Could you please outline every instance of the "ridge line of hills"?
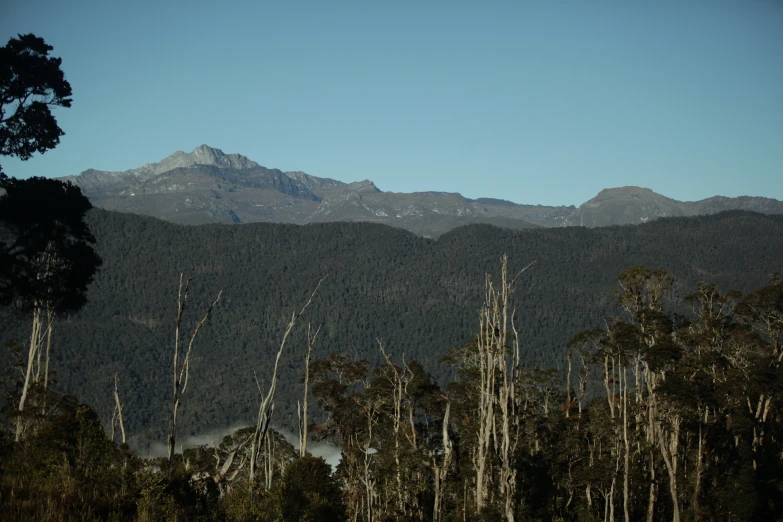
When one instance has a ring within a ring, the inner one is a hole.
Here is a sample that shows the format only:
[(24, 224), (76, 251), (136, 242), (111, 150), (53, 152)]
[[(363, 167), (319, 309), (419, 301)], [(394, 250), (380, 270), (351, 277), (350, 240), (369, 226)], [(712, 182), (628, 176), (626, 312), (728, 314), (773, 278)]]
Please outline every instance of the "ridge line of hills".
[(405, 229), (426, 237), (435, 237), (465, 224), (484, 223), (512, 229), (577, 226), (594, 227), (645, 223), (662, 217), (705, 215), (728, 210), (745, 210), (768, 214), (783, 214), (783, 201), (769, 198), (745, 196), (733, 198), (718, 196), (692, 202), (683, 202), (668, 198), (643, 187), (623, 187), (606, 189), (578, 207), (522, 204), (495, 198), (468, 199), (457, 193), (435, 192), (394, 193), (381, 191), (370, 179), (349, 183), (310, 175), (303, 172), (267, 168), (240, 154), (227, 154), (219, 149), (201, 145), (189, 153), (178, 151), (160, 161), (122, 172), (87, 170), (77, 175), (58, 178), (76, 183), (95, 206), (106, 209), (151, 216), (182, 224), (275, 222), (297, 224), (325, 222), (375, 222)]

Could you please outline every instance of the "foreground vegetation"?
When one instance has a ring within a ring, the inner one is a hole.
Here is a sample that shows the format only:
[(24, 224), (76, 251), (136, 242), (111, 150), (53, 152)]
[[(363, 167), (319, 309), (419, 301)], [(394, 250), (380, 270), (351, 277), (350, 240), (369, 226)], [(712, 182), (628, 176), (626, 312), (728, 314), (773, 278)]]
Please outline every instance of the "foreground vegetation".
[[(686, 316), (666, 312), (661, 305), (674, 280), (667, 273), (635, 266), (619, 275), (618, 299), (624, 313), (574, 337), (567, 347), (569, 365), (566, 373), (523, 366), (519, 358), (519, 336), (515, 327), (513, 281), (504, 268), (499, 282), (488, 280), (476, 338), (443, 359), (457, 370), (458, 379), (441, 389), (419, 363), (390, 356), (383, 344), (377, 347), (385, 363), (370, 371), (366, 363), (337, 354), (309, 363), (308, 385), (327, 417), (311, 427), (311, 437), (334, 440), (342, 447), (342, 460), (334, 473), (323, 460), (314, 458), (270, 430), (256, 450), (250, 448), (256, 426), (237, 431), (218, 444), (189, 449), (172, 459), (142, 460), (106, 436), (94, 411), (76, 400), (39, 387), (32, 390), (28, 404), (47, 405), (26, 418), (29, 427), (20, 443), (14, 443), (12, 430), (3, 431), (0, 471), (0, 518), (51, 520), (568, 520), (776, 520), (783, 511), (783, 467), (780, 399), (783, 352), (783, 283), (776, 280), (744, 297), (702, 283), (685, 299), (692, 312)], [(252, 481), (249, 464), (255, 450), (258, 460)]]

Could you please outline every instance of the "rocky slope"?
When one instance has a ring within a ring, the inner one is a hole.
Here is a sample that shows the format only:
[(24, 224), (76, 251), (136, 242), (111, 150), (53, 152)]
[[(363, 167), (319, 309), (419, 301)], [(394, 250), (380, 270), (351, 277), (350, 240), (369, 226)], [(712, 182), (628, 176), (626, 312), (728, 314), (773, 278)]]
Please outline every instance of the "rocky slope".
[(273, 222), (300, 224), (337, 221), (382, 223), (405, 229), (424, 236), (434, 237), (464, 224), (485, 223), (513, 229), (540, 227), (578, 226), (595, 227), (643, 223), (662, 217), (701, 215), (736, 209), (772, 214), (783, 214), (783, 201), (758, 197), (729, 198), (718, 196), (695, 202), (680, 202), (641, 187), (626, 187), (606, 189), (580, 207), (524, 205), (493, 198), (468, 199), (457, 193), (439, 192), (401, 193), (382, 192), (371, 180), (348, 183), (328, 178), (321, 178), (297, 171), (289, 172), (266, 168), (240, 154), (225, 154), (221, 150), (202, 145), (188, 153), (178, 151), (161, 161), (123, 172), (88, 170), (78, 175), (61, 178), (77, 184), (97, 207), (152, 216), (182, 224)]

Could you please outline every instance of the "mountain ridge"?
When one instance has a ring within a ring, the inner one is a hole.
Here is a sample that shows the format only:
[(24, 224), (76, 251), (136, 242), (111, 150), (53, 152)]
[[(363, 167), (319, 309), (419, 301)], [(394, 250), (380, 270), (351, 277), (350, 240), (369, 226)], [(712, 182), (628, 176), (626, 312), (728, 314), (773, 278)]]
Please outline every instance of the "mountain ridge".
[(77, 184), (96, 207), (151, 216), (183, 224), (274, 222), (298, 224), (336, 221), (385, 223), (427, 237), (434, 237), (459, 226), (471, 223), (488, 223), (512, 229), (576, 226), (596, 227), (638, 224), (664, 217), (710, 214), (726, 210), (746, 210), (770, 214), (783, 214), (783, 202), (770, 198), (747, 196), (733, 198), (717, 196), (689, 202), (674, 200), (643, 187), (628, 186), (602, 189), (596, 196), (576, 207), (521, 204), (498, 198), (486, 197), (471, 199), (454, 192), (430, 191), (407, 193), (384, 192), (368, 179), (352, 182), (319, 177), (300, 171), (285, 171), (267, 168), (241, 154), (227, 154), (204, 143), (189, 153), (177, 151), (158, 162), (121, 172), (103, 171), (89, 169), (77, 175), (59, 178)]

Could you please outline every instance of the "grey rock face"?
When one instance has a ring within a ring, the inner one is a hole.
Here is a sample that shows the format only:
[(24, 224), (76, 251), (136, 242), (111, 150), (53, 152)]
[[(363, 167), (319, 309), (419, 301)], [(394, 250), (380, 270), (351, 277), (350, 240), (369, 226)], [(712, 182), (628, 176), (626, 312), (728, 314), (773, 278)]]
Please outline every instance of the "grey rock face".
[(580, 226), (593, 227), (638, 224), (663, 217), (699, 215), (737, 209), (776, 214), (783, 213), (783, 202), (771, 198), (749, 197), (729, 198), (718, 196), (695, 202), (679, 202), (642, 187), (625, 187), (606, 189), (579, 207), (526, 205), (495, 198), (468, 199), (457, 193), (439, 192), (404, 193), (383, 192), (370, 180), (348, 183), (328, 178), (321, 178), (298, 171), (285, 172), (266, 168), (240, 154), (226, 154), (218, 149), (202, 145), (188, 153), (178, 151), (158, 162), (123, 172), (88, 170), (78, 175), (61, 178), (77, 184), (96, 206), (108, 209), (149, 215), (182, 224), (273, 222), (301, 224), (332, 221), (370, 221), (403, 228), (424, 236), (434, 237), (460, 226), (473, 223), (487, 223), (509, 228)]

